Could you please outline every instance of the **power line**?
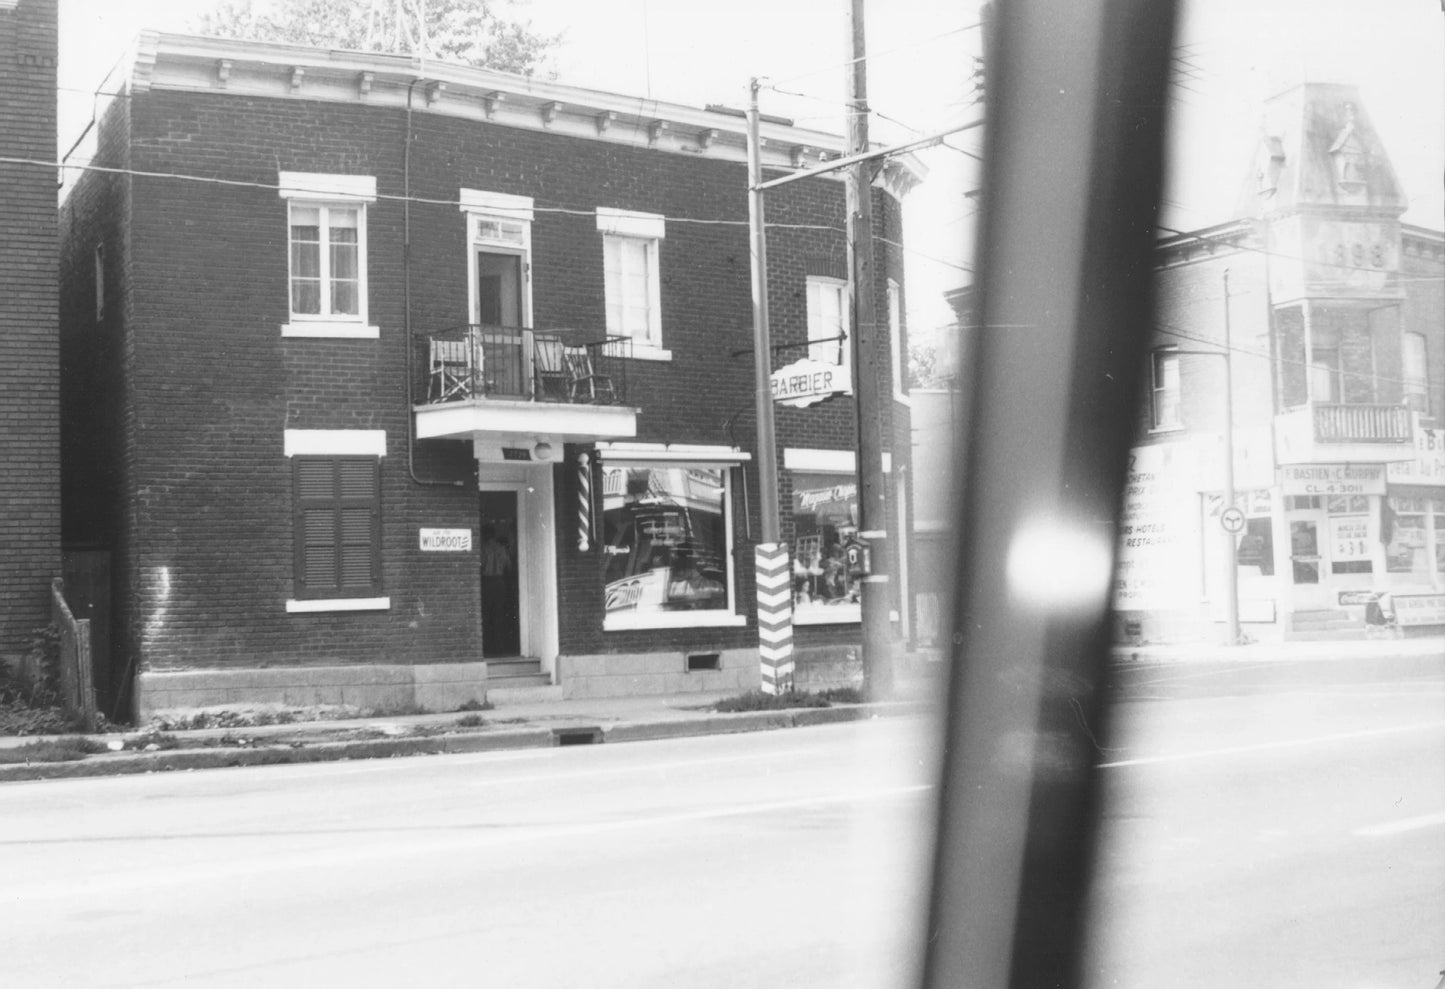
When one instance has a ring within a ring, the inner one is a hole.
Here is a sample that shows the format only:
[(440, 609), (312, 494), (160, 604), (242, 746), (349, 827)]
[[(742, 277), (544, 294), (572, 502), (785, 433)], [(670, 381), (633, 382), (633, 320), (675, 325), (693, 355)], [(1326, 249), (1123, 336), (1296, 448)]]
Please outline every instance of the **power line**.
[[(879, 58), (920, 47), (936, 41), (982, 27), (982, 21), (936, 34), (884, 51), (871, 53), (865, 56), (815, 68), (789, 76), (777, 81), (788, 82), (822, 73), (848, 68), (861, 61)], [(769, 88), (773, 88), (770, 82)]]
[[(192, 175), (183, 173), (150, 171), (118, 167), (0, 156), (0, 164), (10, 164), (146, 178), (181, 180), (187, 182), (279, 192), (284, 186), (276, 183)], [(377, 193), (376, 200), (440, 206), (463, 206), (459, 199), (445, 199)], [(664, 220), (675, 223), (747, 227), (748, 220), (711, 219), (662, 215)], [(531, 212), (590, 217), (597, 215), (594, 209), (554, 206), (533, 206)], [(843, 232), (843, 227), (827, 224), (769, 224), (771, 228)], [(332, 194), (332, 190), (307, 188), (289, 183), (286, 189), (323, 199)], [(488, 206), (490, 212), (528, 212), (522, 207)]]

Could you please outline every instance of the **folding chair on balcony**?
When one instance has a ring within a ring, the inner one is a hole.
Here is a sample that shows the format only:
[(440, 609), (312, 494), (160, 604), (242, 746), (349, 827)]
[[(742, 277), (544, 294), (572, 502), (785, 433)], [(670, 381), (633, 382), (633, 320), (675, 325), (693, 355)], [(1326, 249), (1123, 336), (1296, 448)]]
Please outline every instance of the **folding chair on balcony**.
[(534, 340), (533, 350), (534, 398), (538, 401), (566, 401), (569, 396), (569, 375), (562, 340), (556, 337), (537, 335)]
[(468, 396), (471, 390), (472, 380), (468, 341), (438, 339), (432, 338), (430, 342), (430, 372), (429, 401), (448, 401)]
[(611, 376), (597, 373), (594, 369), (591, 350), (586, 347), (568, 347), (564, 349), (569, 381), (569, 399), (575, 402), (602, 403), (616, 403), (617, 397)]

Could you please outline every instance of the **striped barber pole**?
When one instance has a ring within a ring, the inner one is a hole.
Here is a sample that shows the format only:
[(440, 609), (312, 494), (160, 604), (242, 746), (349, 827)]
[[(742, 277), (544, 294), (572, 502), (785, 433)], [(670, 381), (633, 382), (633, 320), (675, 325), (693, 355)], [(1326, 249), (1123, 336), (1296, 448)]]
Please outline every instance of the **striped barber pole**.
[(758, 543), (755, 550), (758, 626), (761, 667), (761, 688), (764, 693), (778, 694), (792, 691), (794, 684), (793, 634), (790, 554), (786, 543)]
[(587, 552), (590, 548), (593, 522), (591, 484), (592, 484), (591, 459), (586, 452), (579, 454), (577, 459), (578, 501), (578, 549), (582, 552)]

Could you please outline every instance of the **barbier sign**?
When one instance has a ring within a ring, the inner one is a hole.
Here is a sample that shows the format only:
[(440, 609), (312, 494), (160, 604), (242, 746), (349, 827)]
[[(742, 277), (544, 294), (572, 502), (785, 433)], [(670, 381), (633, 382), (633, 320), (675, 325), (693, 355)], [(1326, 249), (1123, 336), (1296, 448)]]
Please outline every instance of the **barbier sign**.
[(835, 394), (851, 392), (851, 381), (848, 366), (825, 363), (806, 358), (772, 371), (770, 378), (771, 391), (774, 402), (795, 407), (804, 407), (818, 403)]

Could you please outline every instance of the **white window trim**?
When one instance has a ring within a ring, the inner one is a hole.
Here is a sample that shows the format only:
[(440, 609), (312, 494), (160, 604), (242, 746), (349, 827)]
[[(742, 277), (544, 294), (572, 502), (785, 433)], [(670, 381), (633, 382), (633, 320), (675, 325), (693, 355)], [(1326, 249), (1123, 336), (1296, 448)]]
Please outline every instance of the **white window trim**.
[(724, 489), (723, 502), (726, 539), (727, 581), (727, 608), (686, 612), (624, 613), (604, 615), (603, 632), (673, 628), (746, 626), (748, 615), (739, 611), (736, 562), (736, 524), (732, 473), (729, 469), (751, 458), (749, 454), (719, 446), (694, 446), (658, 444), (617, 444), (599, 443), (598, 455), (605, 467), (652, 467), (661, 464), (689, 463), (723, 468)]
[(890, 350), (892, 361), (892, 388), (894, 401), (907, 406), (911, 406), (911, 399), (908, 393), (907, 374), (907, 354), (903, 346), (903, 327), (902, 290), (901, 285), (896, 279), (888, 278), (886, 299), (888, 328), (890, 339)]
[[(521, 278), (520, 321), (523, 328), (532, 326), (532, 282), (531, 271), (532, 249), (531, 228), (534, 216), (534, 201), (531, 197), (463, 188), (459, 192), (460, 209), (466, 218), (468, 298), (468, 321), (476, 321), (478, 298), (477, 253), (482, 252), (513, 255), (521, 259)], [(477, 219), (488, 219), (520, 224), (522, 228), (522, 244), (494, 240), (477, 236)]]
[(284, 431), (284, 455), (289, 458), (295, 456), (369, 456), (386, 457), (386, 434), (384, 430), (310, 430), (288, 429)]
[[(848, 370), (849, 387), (843, 390), (842, 394), (853, 394), (852, 379), (852, 315), (853, 301), (851, 285), (848, 280), (825, 275), (806, 275), (805, 280), (805, 318), (807, 339), (812, 342), (815, 338), (813, 323), (813, 308), (811, 304), (811, 285), (824, 285), (840, 289), (839, 328), (844, 338), (839, 349), (837, 366)], [(812, 348), (818, 344), (809, 342), (807, 356), (812, 359)]]
[[(1185, 427), (1183, 419), (1183, 363), (1178, 353), (1168, 348), (1156, 348), (1150, 352), (1150, 393), (1149, 412), (1150, 424), (1148, 434), (1170, 433), (1182, 431)], [(1176, 419), (1173, 423), (1163, 424), (1157, 423), (1161, 390), (1158, 383), (1159, 357), (1174, 357), (1176, 364)]]
[(310, 599), (304, 600), (288, 599), (285, 604), (287, 613), (351, 612), (356, 611), (382, 611), (389, 610), (391, 606), (390, 597), (373, 598), (325, 599)]
[[(289, 458), (295, 456), (375, 456), (382, 459), (386, 453), (386, 435), (384, 430), (300, 430), (286, 429), (284, 433), (284, 455)], [(372, 598), (312, 599), (286, 599), (285, 606), (287, 613), (301, 613), (390, 610), (391, 605), (389, 596)]]
[(664, 215), (602, 207), (596, 209), (596, 224), (605, 241), (608, 237), (649, 241), (647, 254), (649, 270), (649, 331), (652, 343), (633, 339), (630, 356), (635, 359), (657, 361), (671, 361), (673, 356), (671, 350), (661, 346), (662, 334), (660, 292), (661, 277), (660, 264), (660, 243), (665, 237), (665, 219)]
[[(854, 451), (847, 450), (801, 448), (784, 448), (783, 465), (784, 469), (811, 472), (832, 473), (857, 473), (857, 459)], [(883, 473), (891, 473), (892, 464), (890, 451), (881, 451)]]
[(369, 297), (368, 203), (377, 201), (375, 176), (281, 171), (278, 178), (279, 196), (287, 202), (287, 278), (286, 291), (288, 313), (292, 304), (290, 228), (290, 210), (292, 203), (321, 207), (334, 206), (358, 209), (358, 313), (354, 315), (290, 314), (289, 321), (280, 327), (282, 338), (355, 339), (380, 339), (379, 327), (368, 323)]

